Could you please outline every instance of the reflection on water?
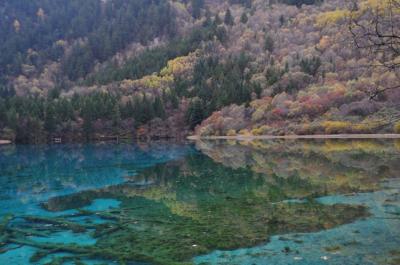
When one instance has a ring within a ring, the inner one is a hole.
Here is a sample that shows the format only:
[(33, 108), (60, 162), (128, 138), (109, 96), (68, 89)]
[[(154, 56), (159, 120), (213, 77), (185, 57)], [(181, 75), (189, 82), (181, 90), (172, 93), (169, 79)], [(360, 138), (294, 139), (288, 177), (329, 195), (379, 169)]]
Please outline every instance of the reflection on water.
[(323, 264), (398, 264), (400, 243), (400, 145), (397, 141), (357, 140), (298, 141), (205, 141), (190, 145), (154, 144), (145, 148), (132, 145), (99, 145), (37, 147), (21, 146), (0, 150), (0, 201), (3, 220), (0, 224), (0, 264), (44, 264), (50, 262), (57, 264), (70, 264), (74, 262), (88, 264), (142, 262), (158, 264), (185, 263), (210, 264)]
[(78, 191), (98, 188), (122, 183), (128, 178), (137, 174), (140, 169), (182, 157), (189, 151), (189, 147), (180, 145), (155, 143), (149, 146), (101, 144), (95, 145), (81, 145), (31, 146), (27, 145), (15, 146), (0, 146), (0, 216), (5, 214), (11, 209), (22, 213), (33, 213), (39, 211), (37, 204), (51, 197), (73, 193)]

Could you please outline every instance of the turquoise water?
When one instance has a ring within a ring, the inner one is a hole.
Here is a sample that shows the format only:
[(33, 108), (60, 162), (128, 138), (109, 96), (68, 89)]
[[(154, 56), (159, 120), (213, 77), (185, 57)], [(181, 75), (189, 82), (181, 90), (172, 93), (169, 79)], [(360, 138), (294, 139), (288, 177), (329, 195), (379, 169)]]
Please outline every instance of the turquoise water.
[(140, 170), (157, 164), (184, 157), (191, 149), (187, 146), (168, 144), (154, 144), (148, 146), (104, 144), (36, 146), (28, 145), (6, 146), (0, 146), (0, 199), (1, 205), (0, 216), (9, 213), (11, 208), (13, 213), (37, 214), (46, 214), (38, 204), (52, 197), (74, 193), (84, 190), (94, 189), (122, 183), (126, 181)]
[[(315, 233), (298, 233), (273, 236), (268, 244), (252, 248), (229, 251), (216, 251), (208, 255), (195, 258), (195, 263), (200, 264), (271, 264), (281, 265), (286, 264), (318, 265), (323, 264), (346, 264), (350, 265), (365, 264), (390, 264), (392, 260), (390, 251), (399, 250), (400, 242), (400, 222), (398, 218), (394, 219), (400, 212), (400, 203), (399, 188), (376, 192), (347, 196), (330, 196), (317, 199), (321, 202), (329, 204), (342, 203), (360, 204), (368, 206), (373, 216), (369, 218), (335, 228)], [(385, 205), (385, 200), (394, 200), (392, 205)], [(394, 204), (394, 209), (390, 210)]]
[(400, 264), (400, 145), (398, 141), (359, 140), (331, 141), (257, 141), (247, 142), (215, 141), (184, 144), (160, 142), (143, 145), (129, 144), (103, 144), (36, 146), (0, 146), (0, 264), (245, 264)]

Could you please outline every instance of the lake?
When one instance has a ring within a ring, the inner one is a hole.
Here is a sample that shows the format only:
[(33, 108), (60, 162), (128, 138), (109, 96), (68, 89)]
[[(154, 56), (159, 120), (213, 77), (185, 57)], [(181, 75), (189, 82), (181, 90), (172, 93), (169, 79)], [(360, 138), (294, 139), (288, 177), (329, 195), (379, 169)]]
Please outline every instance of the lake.
[(245, 264), (350, 264), (400, 264), (400, 140), (331, 140), (257, 140), (251, 141), (217, 140), (188, 143), (154, 142), (150, 143), (124, 144), (16, 145), (0, 146), (0, 264)]

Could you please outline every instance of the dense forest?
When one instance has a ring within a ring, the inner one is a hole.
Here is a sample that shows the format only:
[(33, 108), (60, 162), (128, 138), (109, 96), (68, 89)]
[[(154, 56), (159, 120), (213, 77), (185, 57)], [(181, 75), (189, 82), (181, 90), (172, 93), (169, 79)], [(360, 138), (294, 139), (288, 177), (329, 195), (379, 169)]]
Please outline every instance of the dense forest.
[(400, 52), (399, 31), (400, 15), (398, 1), (357, 0), (352, 2), (341, 0), (326, 1), (318, 0), (114, 0), (16, 0), (1, 2), (0, 7), (0, 133), (0, 138), (21, 142), (45, 142), (57, 138), (73, 141), (100, 139), (109, 137), (144, 138), (184, 137), (192, 133), (205, 136), (215, 135), (310, 134), (400, 132), (400, 77), (399, 68)]

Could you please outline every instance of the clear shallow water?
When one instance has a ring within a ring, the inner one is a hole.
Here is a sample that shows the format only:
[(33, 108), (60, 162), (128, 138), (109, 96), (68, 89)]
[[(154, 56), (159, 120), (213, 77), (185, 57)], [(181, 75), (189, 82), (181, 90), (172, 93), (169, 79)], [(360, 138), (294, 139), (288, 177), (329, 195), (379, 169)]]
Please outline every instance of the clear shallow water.
[[(368, 206), (373, 216), (369, 218), (335, 228), (313, 233), (298, 233), (273, 236), (268, 244), (252, 248), (229, 251), (216, 251), (208, 255), (194, 258), (196, 264), (218, 264), (272, 264), (276, 265), (291, 264), (313, 265), (328, 264), (349, 265), (366, 264), (398, 264), (391, 252), (399, 249), (400, 243), (400, 220), (395, 218), (392, 210), (400, 213), (400, 200), (397, 189), (389, 189), (383, 191), (347, 196), (329, 196), (318, 199), (321, 203), (332, 204), (338, 203), (353, 204), (360, 204)], [(385, 205), (385, 201), (396, 199), (396, 209), (392, 209), (391, 205)]]
[(132, 145), (110, 145), (12, 146), (0, 147), (0, 217), (5, 220), (0, 227), (0, 264), (71, 264), (82, 262), (86, 264), (139, 264), (143, 262), (150, 264), (188, 263), (207, 264), (400, 264), (400, 143), (395, 141), (358, 140), (330, 141), (261, 141), (243, 142), (221, 141), (199, 142), (194, 145), (182, 145), (166, 143), (156, 143), (144, 146)]

